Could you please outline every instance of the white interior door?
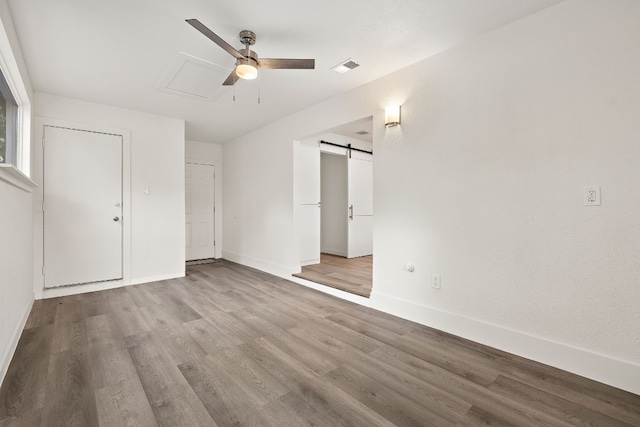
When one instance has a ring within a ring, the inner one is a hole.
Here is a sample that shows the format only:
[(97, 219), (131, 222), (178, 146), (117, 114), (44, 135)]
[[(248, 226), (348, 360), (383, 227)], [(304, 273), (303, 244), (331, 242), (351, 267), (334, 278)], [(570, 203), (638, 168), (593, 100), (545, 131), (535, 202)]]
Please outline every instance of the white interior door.
[(186, 215), (186, 261), (213, 258), (215, 254), (215, 169), (214, 165), (187, 163), (185, 169), (185, 180), (186, 188), (185, 193)]
[(352, 158), (348, 158), (348, 213), (349, 217), (348, 224), (348, 258), (351, 258), (372, 255), (373, 251), (373, 163), (370, 155), (352, 152)]
[(122, 152), (123, 136), (57, 127), (44, 126), (44, 287), (49, 288), (77, 284), (123, 279), (122, 261)]
[(300, 239), (300, 259), (301, 265), (308, 265), (320, 263), (320, 241), (321, 237), (320, 222), (320, 175), (321, 171), (320, 154), (320, 148), (317, 141), (299, 143), (296, 172), (298, 209), (298, 228)]

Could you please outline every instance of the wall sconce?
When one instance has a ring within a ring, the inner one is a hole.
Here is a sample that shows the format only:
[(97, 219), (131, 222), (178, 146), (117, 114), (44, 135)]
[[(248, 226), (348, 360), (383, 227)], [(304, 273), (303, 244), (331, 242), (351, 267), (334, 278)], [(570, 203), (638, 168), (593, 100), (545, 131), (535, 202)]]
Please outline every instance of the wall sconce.
[(392, 127), (400, 125), (400, 105), (396, 106), (390, 106), (385, 109), (385, 127)]

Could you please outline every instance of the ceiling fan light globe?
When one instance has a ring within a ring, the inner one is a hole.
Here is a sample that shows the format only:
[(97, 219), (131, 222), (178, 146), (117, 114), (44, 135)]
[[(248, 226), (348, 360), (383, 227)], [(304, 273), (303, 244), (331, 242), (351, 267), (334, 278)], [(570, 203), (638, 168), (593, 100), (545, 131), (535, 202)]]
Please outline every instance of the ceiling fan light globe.
[(256, 67), (250, 64), (240, 64), (236, 66), (236, 73), (238, 77), (247, 80), (252, 80), (258, 77), (258, 71)]

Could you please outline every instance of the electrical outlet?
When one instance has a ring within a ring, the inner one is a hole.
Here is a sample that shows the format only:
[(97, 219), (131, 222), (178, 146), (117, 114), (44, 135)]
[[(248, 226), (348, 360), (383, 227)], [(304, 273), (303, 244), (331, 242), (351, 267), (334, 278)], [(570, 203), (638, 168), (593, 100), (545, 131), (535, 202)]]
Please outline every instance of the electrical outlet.
[(601, 200), (600, 187), (595, 185), (585, 186), (583, 194), (584, 202), (584, 206), (597, 206), (601, 205)]
[(433, 274), (432, 277), (432, 288), (436, 289), (440, 289), (441, 287), (441, 276), (436, 274)]

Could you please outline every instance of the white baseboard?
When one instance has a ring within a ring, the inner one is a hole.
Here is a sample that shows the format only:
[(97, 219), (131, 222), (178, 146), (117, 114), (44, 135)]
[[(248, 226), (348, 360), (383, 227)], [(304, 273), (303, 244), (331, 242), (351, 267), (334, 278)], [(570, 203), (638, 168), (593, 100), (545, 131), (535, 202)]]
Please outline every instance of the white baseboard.
[(311, 265), (316, 265), (320, 264), (320, 260), (318, 257), (318, 259), (303, 261), (301, 261), (301, 267), (303, 267)]
[(180, 272), (176, 272), (167, 274), (152, 276), (139, 277), (131, 279), (131, 285), (134, 285), (159, 281), (185, 277), (185, 270)]
[(0, 385), (2, 385), (12, 359), (27, 321), (30, 313), (33, 306), (34, 300), (32, 299), (29, 304), (27, 304), (26, 308), (22, 315), (20, 320), (16, 326), (12, 335), (10, 344), (7, 348), (6, 352), (2, 355), (0, 369)]
[(453, 313), (441, 311), (409, 301), (378, 293), (374, 289), (370, 298), (372, 308), (443, 331), (495, 348), (551, 366), (640, 395), (640, 365), (610, 357), (506, 328), (461, 316)]
[(240, 254), (224, 250), (222, 252), (222, 258), (236, 263), (257, 269), (280, 277), (288, 277), (301, 271), (300, 266), (286, 266), (274, 263), (269, 261)]
[(321, 249), (321, 253), (325, 253), (327, 254), (334, 255), (347, 258), (347, 252), (344, 250), (329, 248), (323, 248), (325, 249)]

